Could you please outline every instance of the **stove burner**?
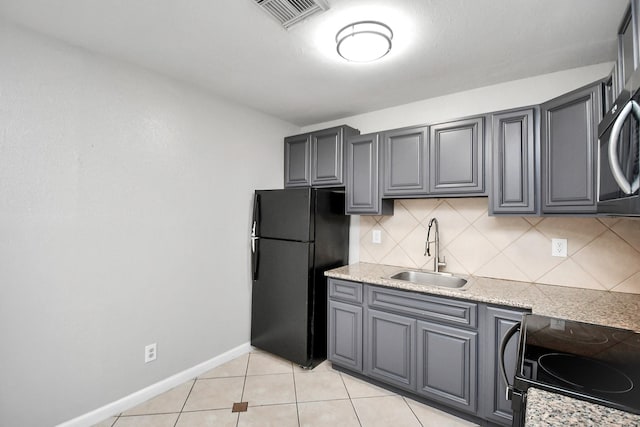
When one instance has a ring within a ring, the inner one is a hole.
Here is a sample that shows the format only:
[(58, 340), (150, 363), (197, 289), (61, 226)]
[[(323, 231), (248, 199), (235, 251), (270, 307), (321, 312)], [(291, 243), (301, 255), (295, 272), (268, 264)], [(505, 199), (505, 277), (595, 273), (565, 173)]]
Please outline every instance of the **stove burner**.
[(595, 345), (607, 343), (609, 340), (607, 336), (602, 332), (584, 328), (579, 326), (573, 326), (575, 327), (570, 327), (566, 330), (547, 329), (547, 333), (555, 337), (583, 344), (591, 344)]
[(614, 332), (612, 337), (618, 341), (635, 348), (640, 348), (640, 334), (624, 331), (626, 332)]
[(629, 377), (619, 370), (613, 367), (598, 361), (568, 354), (558, 353), (550, 353), (539, 357), (538, 362), (545, 372), (559, 380), (577, 387), (591, 391), (606, 393), (625, 393), (633, 389), (633, 382)]

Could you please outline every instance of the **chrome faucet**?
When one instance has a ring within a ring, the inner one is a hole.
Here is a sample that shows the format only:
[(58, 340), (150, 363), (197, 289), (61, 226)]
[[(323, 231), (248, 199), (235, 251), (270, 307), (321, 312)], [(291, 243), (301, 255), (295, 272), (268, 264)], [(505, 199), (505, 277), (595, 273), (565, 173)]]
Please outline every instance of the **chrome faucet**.
[[(435, 217), (429, 221), (428, 226), (427, 238), (425, 244), (425, 251), (424, 256), (431, 256), (430, 249), (430, 243), (434, 243), (435, 247), (434, 262), (434, 272), (438, 273), (440, 267), (446, 267), (445, 256), (440, 262), (439, 253), (439, 231), (438, 222)], [(431, 229), (434, 224), (435, 226), (435, 237), (433, 241), (429, 240)]]

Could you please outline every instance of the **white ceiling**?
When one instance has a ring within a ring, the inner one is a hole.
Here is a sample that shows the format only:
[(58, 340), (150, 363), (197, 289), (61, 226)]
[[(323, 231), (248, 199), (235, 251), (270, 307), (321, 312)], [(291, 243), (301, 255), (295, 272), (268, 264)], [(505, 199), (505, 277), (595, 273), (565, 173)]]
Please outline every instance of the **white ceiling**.
[[(0, 16), (81, 47), (122, 59), (196, 85), (218, 95), (302, 126), (495, 83), (613, 60), (616, 55), (616, 32), (628, 0), (327, 0), (331, 9), (299, 24), (287, 31), (250, 0), (0, 0)], [(366, 64), (347, 63), (335, 53), (335, 34), (343, 26), (356, 20), (381, 20), (394, 29), (394, 46), (390, 54), (379, 62)]]

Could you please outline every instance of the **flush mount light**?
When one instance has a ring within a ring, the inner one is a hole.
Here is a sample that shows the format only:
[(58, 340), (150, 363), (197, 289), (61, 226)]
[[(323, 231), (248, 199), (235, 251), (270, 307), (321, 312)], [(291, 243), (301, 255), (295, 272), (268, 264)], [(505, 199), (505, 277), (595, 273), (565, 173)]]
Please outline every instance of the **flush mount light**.
[(356, 62), (370, 62), (382, 58), (391, 50), (393, 34), (392, 30), (385, 24), (375, 21), (360, 21), (347, 25), (336, 34), (337, 51), (340, 56), (349, 61)]

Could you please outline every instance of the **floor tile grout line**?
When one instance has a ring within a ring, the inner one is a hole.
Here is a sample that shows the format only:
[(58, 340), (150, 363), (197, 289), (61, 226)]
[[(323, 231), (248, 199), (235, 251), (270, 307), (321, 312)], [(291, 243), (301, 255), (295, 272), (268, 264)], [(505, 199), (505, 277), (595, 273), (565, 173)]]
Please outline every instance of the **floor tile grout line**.
[(298, 401), (296, 384), (295, 373), (293, 369), (293, 363), (292, 365), (292, 374), (294, 390), (294, 397), (296, 409), (297, 423), (298, 426), (300, 426), (300, 419)]
[(188, 400), (191, 395), (192, 392), (198, 378), (196, 376), (193, 381), (192, 386), (191, 386), (184, 402), (179, 412), (173, 427), (176, 427)]
[(342, 382), (347, 392), (348, 399), (351, 405), (359, 425), (362, 427), (362, 423), (359, 416), (352, 399), (348, 388), (344, 380), (343, 373), (339, 372), (338, 373), (340, 376)]
[[(248, 354), (246, 368), (245, 366), (245, 371), (244, 375), (243, 384), (241, 395), (240, 402), (243, 402), (245, 389), (246, 386), (246, 382), (248, 374), (248, 370), (251, 359), (251, 356), (252, 352), (249, 352)], [(238, 427), (239, 423), (240, 413), (237, 414), (236, 423), (236, 427)], [(248, 410), (248, 406), (247, 404), (247, 408)]]
[(401, 396), (403, 400), (411, 412), (422, 427), (424, 427), (424, 426), (422, 422), (415, 412), (411, 406), (407, 401), (407, 399), (405, 396)]

